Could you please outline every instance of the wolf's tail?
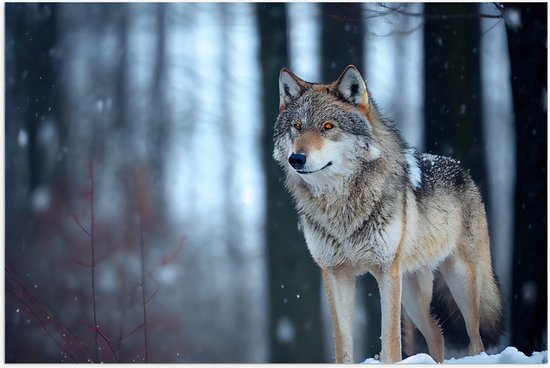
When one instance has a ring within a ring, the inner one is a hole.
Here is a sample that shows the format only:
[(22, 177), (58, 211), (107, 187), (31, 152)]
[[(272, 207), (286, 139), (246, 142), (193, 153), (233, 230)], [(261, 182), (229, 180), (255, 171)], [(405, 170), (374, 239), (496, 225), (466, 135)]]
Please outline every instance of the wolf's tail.
[[(485, 349), (498, 345), (501, 336), (504, 332), (504, 326), (503, 299), (500, 287), (491, 268), (481, 274), (481, 281), (482, 289), (480, 295), (480, 333)], [(437, 271), (434, 281), (434, 294), (432, 302), (432, 313), (438, 318), (447, 344), (454, 347), (459, 348), (467, 347), (469, 342), (464, 320), (461, 313), (446, 284), (441, 274)]]

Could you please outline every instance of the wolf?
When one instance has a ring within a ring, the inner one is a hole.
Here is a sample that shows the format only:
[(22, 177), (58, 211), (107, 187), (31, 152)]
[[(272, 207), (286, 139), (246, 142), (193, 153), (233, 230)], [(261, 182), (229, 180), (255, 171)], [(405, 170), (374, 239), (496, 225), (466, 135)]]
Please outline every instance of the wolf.
[(441, 275), (451, 296), (449, 304), (460, 310), (469, 339), (469, 355), (475, 355), (485, 350), (483, 340), (494, 341), (501, 334), (502, 310), (502, 296), (492, 268), (486, 213), (479, 191), (467, 171), (451, 158), (422, 153), (407, 145), (393, 122), (381, 114), (357, 68), (350, 64), (332, 84), (307, 83), (284, 67), (279, 73), (279, 112), (274, 129), (274, 158), (285, 172), (285, 185), (293, 199), (308, 249), (321, 270), (333, 322), (336, 362), (353, 362), (352, 322), (356, 276), (371, 272), (378, 284), (381, 301), (381, 362), (395, 362), (402, 359), (401, 332), (401, 309), (424, 336), (431, 356), (439, 363), (444, 359), (444, 340), (440, 326), (430, 310), (434, 286), (434, 274)]

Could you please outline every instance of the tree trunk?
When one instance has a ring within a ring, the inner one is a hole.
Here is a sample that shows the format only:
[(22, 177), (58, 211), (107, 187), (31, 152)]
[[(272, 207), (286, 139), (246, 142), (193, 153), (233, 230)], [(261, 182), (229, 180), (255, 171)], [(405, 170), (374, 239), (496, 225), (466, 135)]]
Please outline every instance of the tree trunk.
[[(426, 127), (426, 147), (429, 152), (447, 156), (460, 160), (463, 166), (470, 171), (474, 180), (481, 190), (483, 199), (487, 203), (486, 186), (486, 177), (481, 118), (480, 45), (480, 23), (477, 17), (444, 18), (430, 17), (426, 19), (424, 36), (425, 48), (425, 105)], [(432, 15), (476, 14), (480, 11), (478, 4), (436, 4), (426, 3), (424, 13)]]
[[(14, 46), (13, 93), (18, 101), (24, 102), (16, 105), (16, 113), (12, 114), (13, 104), (6, 104), (6, 110), (7, 116), (18, 116), (23, 119), (28, 138), (28, 153), (29, 191), (31, 192), (38, 187), (51, 184), (55, 161), (51, 152), (55, 152), (57, 144), (53, 139), (59, 139), (59, 135), (65, 133), (60, 125), (57, 88), (58, 80), (58, 74), (55, 66), (56, 27), (57, 4), (8, 4), (5, 11), (8, 15), (6, 26), (13, 36)], [(11, 162), (6, 160), (6, 172), (8, 176), (11, 172)], [(48, 134), (40, 138), (41, 129), (47, 129)], [(50, 141), (45, 142), (46, 136), (50, 136)], [(50, 133), (53, 128), (54, 138)], [(53, 125), (46, 128), (46, 124)]]
[[(360, 71), (365, 79), (367, 75), (363, 69), (364, 63), (363, 39), (365, 32), (365, 28), (362, 12), (363, 3), (321, 3), (321, 73), (323, 83), (329, 83), (337, 79), (347, 65), (354, 64)], [(380, 352), (380, 301), (378, 297), (378, 287), (374, 277), (368, 276), (357, 279), (358, 291), (355, 312), (364, 311), (361, 304), (365, 303), (368, 323), (366, 331), (361, 331), (362, 325), (358, 324), (354, 331), (354, 355), (358, 358), (363, 355), (372, 356)], [(329, 346), (325, 347), (334, 357), (334, 341)]]
[[(448, 3), (442, 4), (426, 3), (424, 8), (425, 16), (424, 36), (425, 78), (425, 97), (424, 101), (426, 128), (425, 142), (426, 152), (451, 157), (461, 162), (461, 166), (470, 171), (472, 178), (479, 188), (484, 202), (489, 202), (486, 187), (486, 160), (483, 147), (483, 134), (481, 100), (480, 45), (480, 18), (475, 16), (479, 11), (479, 4), (458, 4)], [(447, 322), (444, 329), (450, 343), (461, 347), (467, 345), (467, 336), (464, 324), (460, 317), (455, 324)], [(438, 316), (444, 321), (450, 313), (436, 304)], [(452, 17), (459, 14), (468, 14), (473, 16)]]
[(305, 244), (303, 236), (297, 229), (297, 214), (292, 204), (290, 195), (286, 192), (282, 184), (283, 172), (272, 159), (273, 145), (273, 125), (278, 113), (279, 96), (278, 89), (278, 78), (281, 67), (289, 65), (286, 34), (287, 28), (285, 4), (257, 4), (257, 14), (259, 25), (261, 46), (260, 55), (262, 68), (264, 136), (263, 141), (263, 153), (267, 187), (267, 200), (266, 229), (269, 261), (270, 319), (270, 340), (271, 362), (323, 362), (320, 310), (318, 294), (319, 286), (319, 270), (312, 260)]
[(336, 4), (332, 3), (321, 3), (321, 74), (323, 81), (327, 83), (336, 80), (345, 67), (352, 64), (361, 69), (363, 65), (363, 23), (361, 15), (362, 8), (362, 4), (358, 3), (340, 3)]
[[(515, 223), (512, 292), (512, 344), (527, 355), (547, 348), (547, 200), (547, 104), (547, 3), (538, 4), (505, 4), (509, 21), (507, 27), (510, 58), (517, 144), (516, 158)], [(519, 15), (519, 23), (512, 23), (512, 15)]]
[[(153, 82), (151, 90), (151, 97), (153, 114), (149, 125), (151, 140), (153, 144), (150, 148), (150, 161), (151, 169), (155, 175), (154, 183), (155, 187), (153, 195), (158, 208), (165, 208), (166, 204), (164, 201), (163, 189), (159, 188), (165, 179), (165, 165), (168, 142), (169, 123), (167, 116), (168, 107), (166, 101), (166, 70), (167, 66), (166, 61), (166, 4), (160, 3), (154, 5), (156, 16), (156, 23), (154, 28), (156, 35), (156, 47), (154, 59)], [(158, 211), (157, 216), (165, 216), (164, 211)]]

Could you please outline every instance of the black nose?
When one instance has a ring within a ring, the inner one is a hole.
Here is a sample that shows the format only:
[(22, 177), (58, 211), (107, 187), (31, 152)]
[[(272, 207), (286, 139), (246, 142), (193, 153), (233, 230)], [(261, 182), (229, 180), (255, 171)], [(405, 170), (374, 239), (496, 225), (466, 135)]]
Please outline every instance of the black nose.
[(294, 153), (292, 154), (291, 154), (288, 160), (290, 164), (294, 169), (299, 170), (303, 169), (306, 162), (306, 157), (304, 154), (298, 153)]

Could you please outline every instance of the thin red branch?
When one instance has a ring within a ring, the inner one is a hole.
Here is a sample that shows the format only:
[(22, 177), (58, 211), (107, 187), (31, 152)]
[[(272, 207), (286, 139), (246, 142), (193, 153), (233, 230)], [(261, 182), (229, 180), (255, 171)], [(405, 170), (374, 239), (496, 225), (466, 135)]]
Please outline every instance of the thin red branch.
[(472, 18), (486, 18), (499, 19), (504, 17), (504, 8), (497, 6), (494, 7), (499, 11), (499, 14), (473, 13), (467, 13), (445, 14), (429, 14), (422, 12), (411, 12), (403, 10), (399, 7), (393, 7), (388, 5), (384, 3), (377, 3), (377, 6), (381, 7), (390, 11), (398, 13), (402, 15), (418, 17), (422, 17), (425, 19), (448, 20), (449, 19)]
[(356, 11), (352, 11), (348, 6), (340, 5), (339, 8), (349, 13), (342, 15), (324, 12), (321, 15), (327, 17), (344, 22), (361, 22), (368, 19), (387, 16), (395, 13), (406, 16), (422, 18), (425, 20), (445, 20), (454, 19), (475, 18), (504, 19), (505, 8), (499, 4), (495, 4), (495, 7), (499, 14), (475, 13), (439, 14), (432, 14), (421, 12), (412, 12), (403, 10), (403, 5), (391, 6), (384, 3), (374, 3), (380, 9), (368, 9), (363, 11), (369, 15), (357, 15)]
[(185, 238), (181, 238), (183, 239), (181, 240), (178, 247), (173, 254), (169, 255), (161, 260), (160, 262), (160, 266), (165, 266), (173, 262), (178, 256), (183, 248), (185, 244)]
[(139, 220), (140, 234), (140, 249), (141, 271), (141, 290), (143, 313), (144, 341), (145, 357), (145, 363), (149, 362), (148, 361), (148, 341), (147, 308), (146, 306), (147, 302), (145, 294), (146, 293), (145, 286), (146, 275), (145, 264), (144, 236), (143, 233), (143, 217), (141, 209), (143, 209), (138, 205)]
[(101, 330), (99, 326), (97, 327), (97, 331), (102, 338), (103, 338), (110, 350), (113, 355), (113, 356), (117, 362), (117, 363), (121, 363), (120, 362), (115, 352), (111, 342), (106, 333)]
[(92, 236), (88, 230), (84, 228), (84, 227), (80, 222), (78, 218), (77, 214), (73, 214), (73, 218), (79, 227), (90, 237)]
[(91, 258), (92, 298), (93, 319), (95, 328), (94, 331), (95, 362), (99, 362), (99, 351), (98, 336), (97, 325), (98, 327), (97, 318), (96, 301), (95, 278), (95, 267), (96, 263), (95, 256), (95, 224), (94, 201), (94, 170), (93, 161), (89, 160), (88, 165), (89, 191), (90, 211), (91, 219), (90, 236)]
[(91, 268), (92, 266), (93, 265), (80, 260), (73, 257), (72, 259), (75, 264), (76, 262), (76, 264), (84, 267), (88, 267)]
[(152, 294), (145, 302), (145, 304), (148, 304), (155, 296), (159, 290), (160, 288), (158, 285), (156, 289)]
[(30, 314), (37, 320), (45, 334), (55, 342), (66, 355), (76, 362), (92, 362), (91, 354), (86, 350), (83, 344), (62, 324), (39, 298), (6, 266), (5, 268), (6, 282), (6, 291), (15, 297), (26, 311)]
[(154, 297), (159, 290), (160, 289), (160, 285), (158, 281), (153, 277), (151, 273), (147, 274), (148, 278), (152, 280), (156, 287), (155, 291), (152, 294), (146, 301), (146, 303), (147, 303), (154, 298)]
[(98, 334), (103, 338), (110, 350), (118, 364), (120, 361), (114, 350), (114, 348), (106, 332), (103, 331), (99, 325), (98, 325), (94, 328), (95, 327), (86, 322), (86, 326), (91, 329), (95, 329)]
[(123, 340), (129, 337), (135, 333), (137, 331), (145, 325), (143, 323), (139, 325), (135, 328), (131, 332), (127, 334), (120, 338), (122, 339), (119, 340)]

